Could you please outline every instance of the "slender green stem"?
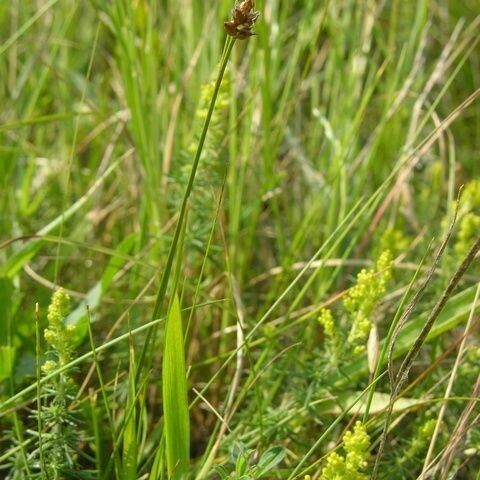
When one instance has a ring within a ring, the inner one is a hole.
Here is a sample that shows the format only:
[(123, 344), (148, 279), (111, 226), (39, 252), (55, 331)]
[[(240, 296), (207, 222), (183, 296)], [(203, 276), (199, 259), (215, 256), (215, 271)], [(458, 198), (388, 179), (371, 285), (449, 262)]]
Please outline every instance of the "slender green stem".
[[(228, 37), (226, 45), (218, 73), (212, 97), (197, 148), (181, 207), (178, 220), (164, 270), (162, 276), (160, 285), (152, 315), (152, 320), (158, 319), (162, 312), (162, 307), (166, 293), (174, 259), (177, 249), (178, 243), (185, 219), (187, 210), (188, 202), (192, 191), (203, 148), (206, 138), (217, 98), (223, 78), (235, 41), (232, 37)], [(137, 375), (140, 375), (144, 367), (146, 355), (150, 346), (151, 340), (156, 337), (157, 326), (155, 325), (148, 331), (144, 347), (140, 357)], [(152, 354), (155, 350), (155, 340), (150, 350)]]
[[(42, 414), (41, 392), (40, 381), (41, 377), (40, 356), (41, 349), (40, 344), (41, 341), (40, 328), (39, 307), (37, 302), (35, 310), (36, 351), (36, 359), (35, 363), (36, 369), (37, 389), (36, 392), (37, 415), (38, 440), (40, 459), (41, 471), (45, 473), (48, 479), (48, 472), (46, 468), (44, 456), (43, 441)], [(28, 470), (28, 463), (25, 464)]]
[(384, 364), (393, 335), (403, 312), (405, 303), (415, 283), (423, 265), (426, 257), (424, 256), (406, 290), (401, 300), (398, 308), (387, 334), (384, 344), (377, 362), (373, 377), (373, 381), (367, 398), (364, 415), (363, 416), (363, 423), (366, 424), (369, 414), (376, 388), (376, 384), (375, 380), (381, 375), (381, 369)]
[[(87, 305), (88, 333), (93, 360), (96, 370), (104, 405), (112, 440), (112, 444), (115, 445), (115, 427), (112, 413), (109, 405), (107, 393), (103, 376), (100, 366), (92, 331), (90, 310)], [(113, 450), (113, 458), (115, 469), (115, 478), (119, 478), (119, 472), (121, 472), (121, 462), (119, 457), (118, 450)]]

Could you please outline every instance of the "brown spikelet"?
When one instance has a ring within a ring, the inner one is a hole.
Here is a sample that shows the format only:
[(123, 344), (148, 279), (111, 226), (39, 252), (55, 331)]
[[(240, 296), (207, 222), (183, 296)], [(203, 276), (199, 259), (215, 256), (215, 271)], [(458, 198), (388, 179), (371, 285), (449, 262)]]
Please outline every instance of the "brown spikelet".
[(227, 34), (237, 39), (246, 39), (255, 34), (252, 30), (253, 27), (260, 14), (255, 8), (254, 0), (244, 0), (239, 3), (237, 3), (232, 11), (232, 19), (224, 24)]

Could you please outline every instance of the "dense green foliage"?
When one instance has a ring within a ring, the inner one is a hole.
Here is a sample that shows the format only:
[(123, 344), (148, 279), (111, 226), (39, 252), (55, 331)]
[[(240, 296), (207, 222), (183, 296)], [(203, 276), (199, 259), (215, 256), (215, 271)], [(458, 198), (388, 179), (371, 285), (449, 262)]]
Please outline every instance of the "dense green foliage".
[(249, 39), (227, 38), (223, 24), (230, 19), (234, 0), (13, 0), (0, 2), (0, 477), (12, 480), (78, 478), (115, 479), (353, 479), (480, 478), (480, 440), (478, 416), (480, 346), (478, 337), (480, 217), (480, 0), (448, 1), (256, 0), (260, 15)]

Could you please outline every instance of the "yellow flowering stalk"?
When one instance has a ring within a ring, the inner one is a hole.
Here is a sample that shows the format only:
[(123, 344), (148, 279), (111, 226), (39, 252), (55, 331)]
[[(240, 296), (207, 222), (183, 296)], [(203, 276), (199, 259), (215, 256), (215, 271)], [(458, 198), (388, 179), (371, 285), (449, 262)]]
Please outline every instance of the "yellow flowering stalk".
[[(228, 125), (228, 110), (231, 100), (231, 89), (230, 75), (227, 69), (220, 87), (210, 121), (210, 125), (201, 154), (200, 163), (190, 204), (191, 213), (189, 227), (197, 239), (204, 237), (210, 230), (214, 202), (212, 202), (212, 187), (219, 187), (223, 179), (227, 163), (220, 160), (220, 155), (226, 136)], [(196, 134), (187, 150), (181, 158), (179, 163), (180, 167), (178, 174), (172, 177), (179, 179), (176, 185), (175, 201), (178, 202), (178, 198), (182, 198), (189, 178), (191, 167), (191, 157), (196, 151), (200, 136)], [(215, 88), (215, 80), (201, 86), (199, 103), (195, 113), (194, 132), (199, 125), (203, 125), (208, 114), (209, 105)]]
[[(40, 411), (35, 413), (40, 417), (39, 425), (42, 425), (41, 439), (42, 443), (38, 445), (34, 457), (40, 455), (37, 461), (45, 478), (72, 478), (75, 468), (76, 446), (78, 439), (77, 423), (75, 413), (70, 407), (75, 398), (75, 385), (68, 371), (59, 374), (48, 380), (42, 387), (42, 404)], [(50, 348), (50, 358), (43, 363), (42, 371), (47, 375), (68, 364), (72, 360), (73, 345), (72, 347), (74, 325), (65, 326), (65, 320), (70, 312), (70, 296), (61, 288), (54, 292), (47, 314), (48, 326), (45, 330), (44, 337)]]
[(387, 284), (391, 277), (392, 273), (392, 256), (389, 250), (385, 250), (380, 256), (374, 268), (370, 269), (362, 269), (357, 276), (357, 282), (349, 291), (344, 300), (344, 306), (351, 320), (351, 326), (347, 341), (353, 348), (355, 353), (359, 353), (365, 349), (365, 344), (372, 326), (371, 316), (376, 305), (381, 296), (386, 292)]

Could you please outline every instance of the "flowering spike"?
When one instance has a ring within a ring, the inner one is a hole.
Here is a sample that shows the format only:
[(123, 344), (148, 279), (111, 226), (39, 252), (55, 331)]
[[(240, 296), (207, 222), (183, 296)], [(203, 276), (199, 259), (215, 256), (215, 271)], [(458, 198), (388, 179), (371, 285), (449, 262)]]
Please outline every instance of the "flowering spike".
[(59, 360), (61, 366), (67, 364), (70, 358), (72, 339), (75, 327), (73, 325), (65, 327), (64, 321), (70, 312), (70, 296), (60, 287), (52, 296), (52, 301), (48, 308), (48, 327), (43, 334), (46, 341), (52, 348)]
[(244, 0), (240, 3), (237, 3), (232, 11), (232, 19), (224, 24), (227, 34), (237, 39), (246, 39), (255, 34), (252, 30), (253, 27), (260, 14), (259, 12), (255, 10), (254, 0)]

